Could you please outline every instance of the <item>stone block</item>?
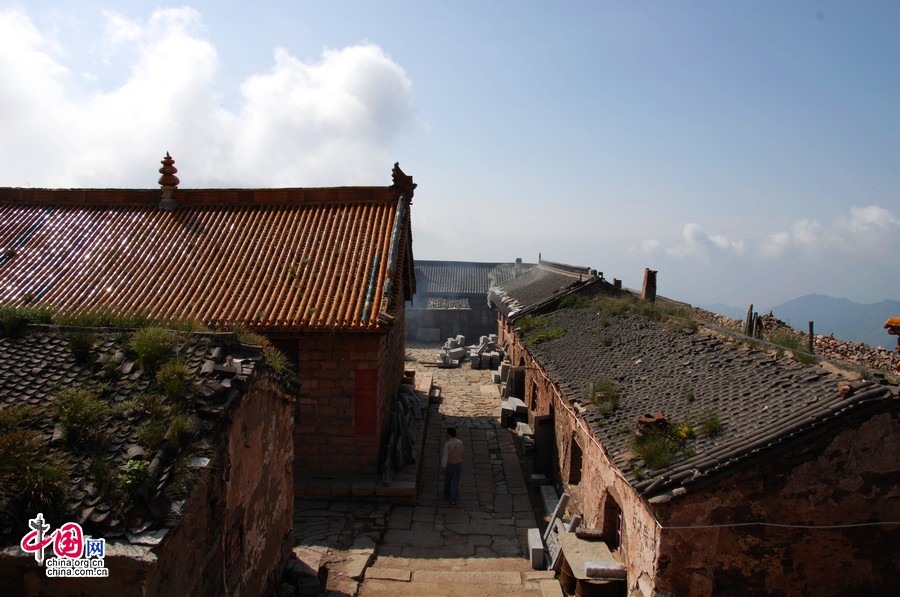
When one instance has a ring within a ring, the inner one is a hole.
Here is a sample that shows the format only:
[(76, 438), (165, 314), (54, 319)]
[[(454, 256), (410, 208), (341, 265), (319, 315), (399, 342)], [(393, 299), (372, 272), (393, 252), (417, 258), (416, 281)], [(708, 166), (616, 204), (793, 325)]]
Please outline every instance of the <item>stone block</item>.
[(466, 349), (462, 347), (454, 347), (456, 348), (451, 348), (447, 351), (448, 357), (452, 360), (459, 360), (463, 359), (466, 355)]
[(555, 509), (559, 501), (559, 497), (554, 486), (550, 485), (542, 485), (540, 488), (542, 502), (544, 506), (544, 511), (546, 515), (550, 515)]
[(490, 359), (490, 363), (489, 368), (497, 368), (500, 364), (501, 360), (500, 353), (496, 351), (492, 351), (489, 355)]
[(517, 415), (527, 416), (528, 411), (527, 406), (524, 401), (519, 398), (515, 397), (510, 397), (508, 401), (510, 407), (514, 410)]
[(493, 371), (492, 374), (492, 383), (497, 384), (499, 384), (501, 380), (500, 373), (497, 371)]
[(531, 428), (527, 423), (523, 422), (518, 422), (516, 426), (516, 432), (519, 437), (529, 436), (533, 436), (533, 432)]
[(527, 532), (528, 544), (528, 549), (531, 563), (533, 570), (538, 570), (544, 568), (544, 548), (539, 528), (529, 528)]

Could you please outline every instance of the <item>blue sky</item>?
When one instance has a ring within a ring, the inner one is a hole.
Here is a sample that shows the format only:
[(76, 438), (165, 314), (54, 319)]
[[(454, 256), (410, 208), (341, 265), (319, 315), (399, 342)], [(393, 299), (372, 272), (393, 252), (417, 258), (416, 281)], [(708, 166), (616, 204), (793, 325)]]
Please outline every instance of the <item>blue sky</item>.
[(6, 186), (155, 187), (159, 159), (168, 149), (176, 160), (183, 186), (298, 186), (387, 184), (394, 160), (420, 184), (412, 210), (416, 258), (492, 261), (547, 259), (593, 267), (638, 288), (646, 266), (659, 271), (659, 293), (691, 303), (770, 306), (813, 291), (867, 303), (900, 296), (900, 2), (663, 1), (329, 2), (192, 2), (170, 6), (153, 2), (0, 0), (0, 184)]

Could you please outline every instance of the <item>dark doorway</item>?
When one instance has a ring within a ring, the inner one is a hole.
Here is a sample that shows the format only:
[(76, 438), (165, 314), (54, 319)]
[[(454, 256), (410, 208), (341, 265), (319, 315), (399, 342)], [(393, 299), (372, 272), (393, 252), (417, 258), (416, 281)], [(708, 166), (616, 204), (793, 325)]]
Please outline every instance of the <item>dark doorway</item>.
[(576, 485), (580, 483), (582, 472), (582, 449), (573, 434), (570, 444), (569, 475), (568, 481), (570, 485)]
[(602, 536), (604, 541), (611, 550), (619, 550), (622, 542), (623, 516), (621, 508), (614, 498), (608, 492), (604, 501), (603, 514), (603, 525)]

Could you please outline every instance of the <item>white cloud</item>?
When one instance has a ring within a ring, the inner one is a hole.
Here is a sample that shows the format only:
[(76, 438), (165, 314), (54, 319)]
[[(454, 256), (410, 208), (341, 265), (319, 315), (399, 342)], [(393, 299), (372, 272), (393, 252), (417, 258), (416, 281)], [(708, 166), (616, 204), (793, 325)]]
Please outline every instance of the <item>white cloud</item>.
[(883, 253), (885, 248), (897, 244), (896, 234), (900, 229), (900, 219), (885, 208), (875, 205), (861, 207), (851, 207), (848, 214), (843, 214), (835, 218), (833, 222), (823, 225), (816, 221), (800, 220), (791, 225), (790, 230), (777, 232), (767, 236), (759, 243), (759, 255), (773, 259), (782, 257), (789, 252), (799, 251), (810, 255), (810, 259), (827, 260), (829, 255), (840, 254), (844, 255), (878, 253)]
[(682, 242), (668, 246), (657, 240), (644, 240), (636, 251), (650, 257), (662, 252), (673, 258), (680, 259), (709, 259), (715, 255), (728, 254), (741, 255), (744, 251), (745, 245), (743, 240), (732, 240), (721, 234), (711, 234), (706, 232), (697, 223), (686, 223), (682, 230)]
[(376, 45), (367, 44), (328, 50), (315, 62), (302, 61), (283, 49), (275, 50), (272, 70), (248, 77), (241, 87), (242, 103), (236, 111), (225, 110), (213, 85), (220, 65), (216, 48), (202, 36), (201, 14), (191, 8), (157, 9), (146, 22), (134, 22), (114, 13), (106, 13), (105, 46), (135, 57), (128, 78), (115, 89), (79, 94), (68, 69), (52, 57), (53, 40), (38, 31), (25, 13), (16, 10), (0, 12), (0, 129), (0, 186), (126, 186), (149, 187), (156, 185), (158, 161), (167, 150), (175, 157), (182, 186), (312, 186), (332, 184), (377, 184), (387, 181), (393, 160), (390, 151), (399, 134), (416, 122), (411, 84), (402, 69)]
[(885, 231), (900, 228), (900, 218), (895, 216), (885, 209), (875, 205), (872, 205), (861, 208), (855, 207), (851, 207), (849, 217), (844, 216), (838, 220), (839, 225), (846, 226), (849, 230), (855, 234), (865, 234), (871, 232), (879, 233)]

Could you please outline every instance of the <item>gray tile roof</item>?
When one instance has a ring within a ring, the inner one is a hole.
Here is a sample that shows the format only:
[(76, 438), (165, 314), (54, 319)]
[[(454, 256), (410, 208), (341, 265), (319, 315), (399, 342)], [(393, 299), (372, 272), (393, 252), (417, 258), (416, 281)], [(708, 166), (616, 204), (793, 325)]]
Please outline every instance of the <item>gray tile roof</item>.
[[(884, 400), (896, 394), (896, 388), (857, 382), (853, 395), (843, 398), (838, 392), (838, 383), (845, 379), (816, 365), (804, 365), (786, 357), (779, 358), (736, 342), (729, 342), (706, 331), (689, 332), (630, 313), (618, 315), (600, 314), (595, 310), (569, 308), (547, 315), (547, 326), (565, 329), (563, 337), (529, 346), (529, 350), (569, 398), (578, 398), (585, 409), (582, 415), (615, 464), (637, 490), (647, 497), (696, 481), (775, 446), (787, 438), (817, 427), (852, 411), (878, 403), (880, 408), (898, 409), (898, 400)], [(639, 417), (661, 411), (669, 423), (682, 422), (696, 428), (703, 420), (716, 416), (722, 425), (720, 434), (709, 437), (698, 431), (669, 465), (652, 471), (632, 450)], [(585, 400), (591, 386), (603, 378), (611, 380), (621, 391), (618, 407), (606, 414)]]
[[(206, 467), (213, 452), (220, 422), (230, 403), (242, 394), (262, 355), (259, 347), (237, 344), (233, 334), (178, 334), (177, 355), (188, 366), (189, 395), (176, 411), (190, 418), (188, 446), (178, 452), (174, 447), (166, 453), (172, 457), (160, 459), (162, 467), (146, 491), (146, 497), (125, 508), (112, 496), (103, 497), (99, 481), (91, 470), (91, 461), (97, 457), (108, 466), (114, 484), (119, 487), (126, 462), (135, 457), (149, 462), (163, 450), (150, 448), (141, 435), (141, 426), (154, 418), (135, 404), (142, 395), (163, 394), (153, 375), (141, 369), (127, 346), (133, 332), (122, 330), (90, 330), (96, 336), (87, 362), (77, 361), (68, 342), (71, 331), (49, 326), (32, 326), (22, 337), (0, 337), (0, 409), (18, 406), (30, 407), (32, 415), (16, 429), (38, 434), (42, 456), (60, 455), (70, 470), (63, 510), (57, 517), (79, 523), (94, 537), (122, 537), (138, 545), (151, 530), (174, 527), (180, 519), (185, 502), (167, 498), (167, 485), (175, 477), (176, 456), (190, 456), (186, 464), (198, 473)], [(97, 445), (71, 446), (60, 436), (61, 427), (53, 405), (60, 391), (72, 387), (88, 388), (112, 410), (102, 416), (101, 423), (107, 437)], [(0, 545), (12, 530), (13, 520), (0, 513)], [(239, 362), (238, 367), (224, 367), (227, 354)]]
[(594, 273), (590, 268), (565, 265), (542, 260), (537, 266), (532, 268), (524, 275), (507, 281), (491, 288), (489, 298), (504, 316), (512, 317), (525, 310), (553, 297), (563, 291), (594, 279)]
[[(515, 271), (515, 263), (488, 263), (476, 262), (415, 260), (415, 271), (418, 295), (472, 296), (485, 297), (491, 287), (513, 278)], [(534, 264), (521, 264), (524, 270), (530, 269)]]

